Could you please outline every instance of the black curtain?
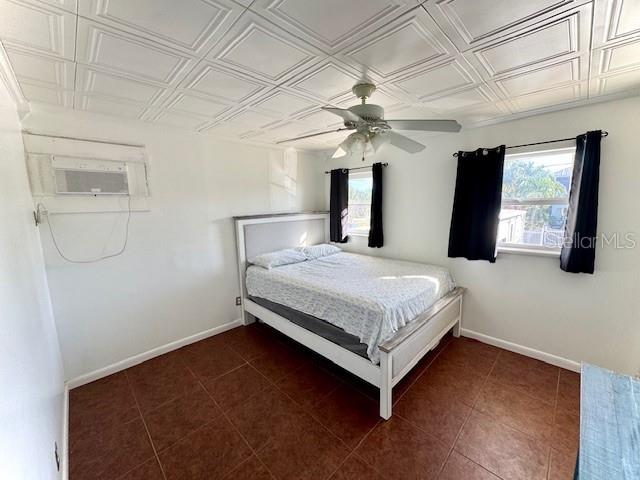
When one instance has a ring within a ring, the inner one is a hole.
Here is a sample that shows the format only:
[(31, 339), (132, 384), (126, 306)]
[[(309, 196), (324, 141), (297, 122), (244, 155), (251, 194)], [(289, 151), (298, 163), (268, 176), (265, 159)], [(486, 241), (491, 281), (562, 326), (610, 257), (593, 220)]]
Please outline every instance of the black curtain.
[(450, 232), (448, 257), (464, 257), (470, 260), (487, 260), (493, 263), (496, 257), (495, 252), (501, 200), (505, 145), (490, 149), (480, 149), (470, 152), (458, 152), (458, 160), (456, 184)]
[(565, 240), (561, 251), (560, 264), (562, 270), (574, 273), (588, 273), (593, 274), (595, 258), (597, 221), (598, 195), (600, 155), (600, 148), (602, 133), (599, 129), (598, 131), (590, 131), (585, 134), (576, 137), (576, 151), (569, 200), (569, 204), (565, 229)]
[(330, 198), (330, 239), (332, 242), (345, 243), (348, 239), (344, 233), (346, 229), (348, 217), (348, 170), (344, 169), (333, 169), (331, 173)]
[(368, 246), (374, 248), (378, 248), (382, 247), (384, 243), (382, 211), (383, 191), (383, 168), (382, 163), (377, 162), (372, 165), (372, 193), (370, 219), (370, 227), (368, 241)]

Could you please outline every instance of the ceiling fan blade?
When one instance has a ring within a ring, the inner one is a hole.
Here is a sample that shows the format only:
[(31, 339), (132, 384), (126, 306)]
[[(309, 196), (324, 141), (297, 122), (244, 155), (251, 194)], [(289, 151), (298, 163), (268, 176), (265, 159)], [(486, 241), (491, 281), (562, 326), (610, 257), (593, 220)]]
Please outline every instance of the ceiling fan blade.
[(387, 124), (394, 129), (403, 130), (431, 131), (448, 132), (458, 132), (461, 130), (461, 126), (456, 120), (437, 120), (386, 120)]
[(336, 108), (332, 107), (322, 107), (322, 110), (332, 113), (341, 117), (346, 121), (355, 122), (362, 121), (361, 117), (347, 109)]
[(304, 139), (322, 135), (339, 132), (345, 130), (350, 130), (347, 128), (340, 128), (336, 129), (322, 132), (305, 135), (289, 139), (278, 141), (277, 140), (276, 144), (280, 144), (287, 143)]
[(384, 133), (389, 136), (390, 143), (396, 147), (401, 149), (409, 153), (416, 153), (421, 151), (425, 149), (424, 145), (409, 138), (399, 134), (392, 131)]

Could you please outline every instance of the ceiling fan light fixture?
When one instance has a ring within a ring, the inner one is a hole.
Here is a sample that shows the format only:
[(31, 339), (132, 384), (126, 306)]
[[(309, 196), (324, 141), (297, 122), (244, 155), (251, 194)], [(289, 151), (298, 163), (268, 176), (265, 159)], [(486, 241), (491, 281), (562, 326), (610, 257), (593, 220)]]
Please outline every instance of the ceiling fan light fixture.
[(332, 158), (336, 159), (337, 158), (341, 158), (347, 155), (349, 153), (344, 149), (343, 148), (343, 144), (341, 143), (337, 148), (333, 155), (332, 154)]
[(376, 152), (385, 144), (389, 143), (390, 140), (387, 134), (381, 133), (375, 133), (371, 134), (369, 138), (371, 146), (373, 147), (374, 152)]
[(354, 132), (348, 136), (344, 143), (346, 146), (349, 153), (361, 153), (365, 151), (367, 141), (367, 137), (363, 134), (358, 132)]

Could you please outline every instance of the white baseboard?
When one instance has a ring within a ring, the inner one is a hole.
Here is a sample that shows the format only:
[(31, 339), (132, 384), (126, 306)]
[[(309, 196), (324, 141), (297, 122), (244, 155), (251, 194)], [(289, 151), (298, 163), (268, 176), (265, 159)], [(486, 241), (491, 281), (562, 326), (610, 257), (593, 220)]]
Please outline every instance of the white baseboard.
[(528, 347), (490, 336), (467, 329), (461, 328), (461, 335), (467, 337), (475, 339), (482, 342), (533, 358), (575, 372), (580, 372), (580, 363), (575, 361), (544, 352)]
[(67, 389), (72, 389), (126, 369), (163, 354), (212, 336), (219, 334), (243, 324), (241, 318), (236, 320), (179, 340), (157, 347), (142, 353), (125, 359), (100, 369), (81, 375), (66, 382)]

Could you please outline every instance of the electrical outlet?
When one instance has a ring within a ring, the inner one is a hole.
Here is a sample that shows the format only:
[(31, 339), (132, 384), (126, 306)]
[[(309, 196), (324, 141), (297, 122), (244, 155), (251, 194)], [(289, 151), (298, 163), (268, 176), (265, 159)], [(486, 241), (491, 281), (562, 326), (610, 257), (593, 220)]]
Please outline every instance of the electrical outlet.
[(57, 469), (57, 471), (60, 471), (60, 458), (58, 453), (58, 449), (57, 442), (54, 442), (54, 452)]
[(235, 302), (236, 306), (240, 306), (241, 304), (241, 297), (236, 297)]

